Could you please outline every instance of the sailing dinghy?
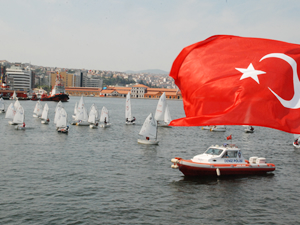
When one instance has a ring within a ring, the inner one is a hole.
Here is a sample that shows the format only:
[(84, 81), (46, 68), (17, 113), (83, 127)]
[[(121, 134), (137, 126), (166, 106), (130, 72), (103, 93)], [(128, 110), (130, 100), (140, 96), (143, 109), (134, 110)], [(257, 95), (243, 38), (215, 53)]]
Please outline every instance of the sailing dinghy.
[(300, 148), (300, 134), (294, 134), (294, 139), (293, 146), (296, 148)]
[[(24, 109), (20, 104), (19, 106), (16, 110), (16, 111), (13, 121), (14, 124), (18, 124), (16, 127), (15, 125), (15, 129), (20, 130), (25, 130), (25, 114)], [(20, 124), (22, 124), (22, 125), (18, 125)]]
[(251, 126), (247, 125), (243, 125), (244, 128), (245, 126), (244, 132), (247, 133), (253, 133), (254, 132), (254, 128)]
[[(5, 117), (6, 118), (14, 120), (12, 119), (14, 118), (16, 111), (13, 103), (11, 103), (7, 109)], [(15, 125), (17, 124), (13, 124), (13, 121), (8, 121), (9, 124), (11, 125)]]
[(58, 116), (56, 124), (56, 130), (61, 133), (68, 133), (69, 129), (69, 126), (67, 126), (67, 113), (64, 108), (60, 108), (60, 110), (58, 112)]
[(1, 96), (0, 101), (0, 113), (5, 113), (5, 104), (3, 99)]
[(218, 126), (214, 126), (209, 130), (212, 132), (225, 132), (226, 131), (226, 127), (223, 125), (216, 125)]
[(155, 120), (157, 121), (158, 127), (170, 127), (169, 124), (171, 121), (172, 120), (170, 114), (168, 106), (166, 100), (166, 98), (165, 91), (161, 96), (158, 102), (156, 109), (155, 116)]
[(88, 121), (88, 115), (87, 110), (85, 106), (85, 103), (83, 99), (83, 95), (82, 95), (80, 100), (77, 106), (77, 110), (75, 118), (75, 122), (77, 126), (88, 126), (91, 124)]
[(135, 117), (132, 117), (131, 109), (131, 105), (130, 92), (128, 92), (128, 94), (126, 96), (125, 112), (125, 117), (126, 121), (125, 124), (128, 125), (135, 125), (135, 119), (136, 121)]
[(149, 115), (144, 122), (144, 123), (139, 133), (139, 135), (143, 136), (145, 138), (143, 139), (138, 139), (138, 143), (143, 144), (152, 145), (156, 145), (160, 142), (157, 139), (157, 122), (154, 118), (151, 112)]
[(109, 113), (106, 107), (104, 105), (101, 111), (100, 120), (100, 127), (105, 128), (110, 127), (111, 125), (109, 118)]
[(40, 118), (42, 115), (43, 109), (42, 105), (39, 100), (38, 100), (35, 106), (33, 113), (33, 117), (38, 118)]
[(47, 102), (44, 106), (41, 118), (42, 119), (41, 122), (43, 124), (48, 124), (50, 120), (49, 121), (48, 114), (49, 108)]
[(92, 129), (94, 129), (98, 128), (98, 123), (97, 121), (99, 120), (98, 116), (99, 114), (97, 109), (95, 105), (93, 104), (90, 109), (89, 117), (88, 118), (88, 122), (90, 123), (89, 127)]

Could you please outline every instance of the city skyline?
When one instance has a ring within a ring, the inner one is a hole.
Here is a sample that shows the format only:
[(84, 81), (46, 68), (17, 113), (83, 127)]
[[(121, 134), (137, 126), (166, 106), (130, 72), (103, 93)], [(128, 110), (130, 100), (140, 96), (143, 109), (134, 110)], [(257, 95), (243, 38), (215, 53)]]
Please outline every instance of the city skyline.
[(300, 2), (293, 0), (289, 1), (275, 0), (260, 1), (256, 0), (250, 1), (227, 0), (217, 1), (170, 1), (97, 1), (35, 0), (29, 1), (14, 0), (1, 2), (5, 9), (0, 16), (0, 27), (2, 35), (2, 43), (0, 53), (0, 60), (6, 60), (10, 62), (19, 62), (48, 67), (114, 71), (124, 72), (128, 70), (137, 71), (151, 69), (157, 69), (169, 72), (173, 62), (179, 53), (184, 47), (203, 40), (213, 35), (222, 34), (273, 39), (294, 43), (300, 43), (300, 32), (297, 28), (299, 16)]

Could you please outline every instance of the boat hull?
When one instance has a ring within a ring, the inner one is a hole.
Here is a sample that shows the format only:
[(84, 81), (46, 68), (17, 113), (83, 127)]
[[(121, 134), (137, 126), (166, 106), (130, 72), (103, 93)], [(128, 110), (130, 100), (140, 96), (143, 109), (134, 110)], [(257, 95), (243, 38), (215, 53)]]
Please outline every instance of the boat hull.
[(293, 143), (293, 146), (296, 148), (300, 148), (300, 144), (296, 145), (298, 144)]
[(50, 123), (46, 120), (41, 120), (41, 123), (44, 124), (48, 124)]
[(135, 125), (135, 122), (130, 122), (126, 121), (125, 124), (128, 125)]
[(107, 124), (100, 124), (100, 127), (103, 128), (107, 128), (111, 126), (111, 124), (109, 123), (105, 123)]
[(52, 96), (49, 96), (41, 97), (40, 101), (54, 101), (59, 102), (59, 101), (63, 102), (67, 102), (69, 99), (69, 98), (68, 94), (62, 93), (58, 94), (56, 94)]
[(159, 141), (155, 140), (148, 140), (142, 139), (138, 139), (138, 141), (136, 141), (140, 144), (151, 145), (158, 145)]
[(264, 164), (209, 164), (195, 163), (190, 160), (179, 160), (179, 162), (175, 165), (177, 165), (179, 170), (186, 176), (200, 177), (203, 176), (220, 176), (243, 175), (255, 175), (266, 174), (267, 172), (271, 172), (275, 170), (275, 165), (270, 163)]
[(77, 122), (76, 125), (79, 126), (88, 126), (91, 124), (87, 122), (82, 122), (84, 121), (80, 122)]
[(14, 129), (19, 130), (25, 130), (25, 127), (24, 127), (20, 125), (14, 127), (16, 128)]
[(92, 129), (97, 129), (98, 127), (98, 125), (91, 124), (88, 126)]

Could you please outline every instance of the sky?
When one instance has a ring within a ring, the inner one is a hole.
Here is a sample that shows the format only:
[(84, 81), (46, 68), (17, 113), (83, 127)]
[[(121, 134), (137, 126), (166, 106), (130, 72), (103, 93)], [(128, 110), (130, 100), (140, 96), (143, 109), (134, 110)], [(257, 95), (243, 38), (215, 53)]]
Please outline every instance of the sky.
[(6, 60), (12, 62), (30, 63), (37, 66), (95, 70), (116, 71), (158, 69), (169, 72), (175, 59), (183, 48), (214, 35), (223, 34), (251, 37), (265, 38), (300, 44), (300, 0), (172, 0), (159, 1), (155, 0), (0, 0), (1, 7), (0, 12), (0, 60)]

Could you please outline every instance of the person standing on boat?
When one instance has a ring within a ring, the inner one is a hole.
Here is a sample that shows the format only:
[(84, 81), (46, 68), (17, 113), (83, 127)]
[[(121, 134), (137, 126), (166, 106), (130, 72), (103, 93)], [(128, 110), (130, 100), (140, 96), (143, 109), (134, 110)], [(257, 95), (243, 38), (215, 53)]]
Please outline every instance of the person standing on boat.
[(25, 127), (25, 123), (24, 121), (22, 127)]
[(107, 124), (106, 118), (105, 116), (104, 123), (105, 124)]

